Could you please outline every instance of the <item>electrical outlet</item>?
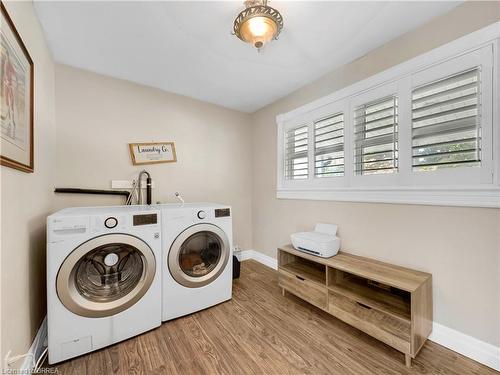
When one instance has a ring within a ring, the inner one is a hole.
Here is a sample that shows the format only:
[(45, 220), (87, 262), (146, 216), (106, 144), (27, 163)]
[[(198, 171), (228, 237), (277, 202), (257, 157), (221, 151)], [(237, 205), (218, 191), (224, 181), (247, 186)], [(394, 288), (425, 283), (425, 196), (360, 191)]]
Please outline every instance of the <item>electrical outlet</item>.
[[(111, 188), (116, 189), (132, 189), (133, 185), (133, 181), (129, 180), (112, 180), (111, 183)], [(142, 188), (145, 189), (146, 187), (146, 182), (147, 181), (143, 180)], [(155, 182), (153, 181), (152, 181), (152, 187), (154, 190), (155, 186)]]
[(132, 181), (126, 180), (112, 180), (111, 183), (111, 188), (116, 189), (131, 189), (132, 187)]

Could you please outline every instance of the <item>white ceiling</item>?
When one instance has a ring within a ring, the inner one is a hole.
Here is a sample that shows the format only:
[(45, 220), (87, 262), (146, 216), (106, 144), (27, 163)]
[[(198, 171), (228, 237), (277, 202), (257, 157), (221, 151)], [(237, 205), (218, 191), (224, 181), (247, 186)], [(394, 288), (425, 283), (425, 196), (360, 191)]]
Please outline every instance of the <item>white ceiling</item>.
[(243, 1), (205, 2), (178, 1), (174, 2), (57, 2), (35, 1), (35, 7), (54, 57), (57, 62), (158, 88), (245, 112), (253, 112), (311, 82), (333, 69), (354, 59), (441, 14), (455, 7), (459, 2), (378, 2), (273, 1), (269, 4), (278, 9), (284, 17), (284, 28), (279, 40), (271, 43), (260, 53), (231, 34), (234, 17), (243, 9)]

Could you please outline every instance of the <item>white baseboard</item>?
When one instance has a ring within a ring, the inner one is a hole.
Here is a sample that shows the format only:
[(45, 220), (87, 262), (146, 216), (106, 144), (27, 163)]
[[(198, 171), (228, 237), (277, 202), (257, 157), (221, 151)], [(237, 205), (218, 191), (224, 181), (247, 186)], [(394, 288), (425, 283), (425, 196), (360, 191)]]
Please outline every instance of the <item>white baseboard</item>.
[(271, 257), (257, 251), (253, 250), (245, 250), (241, 252), (242, 261), (243, 260), (247, 260), (251, 259), (263, 264), (264, 265), (271, 268), (276, 270), (277, 268), (277, 259)]
[[(433, 331), (428, 340), (430, 340), (467, 357), (496, 370), (500, 372), (500, 348), (455, 330), (434, 322), (433, 325)], [(242, 251), (242, 260), (251, 259), (277, 270), (277, 260), (261, 253), (255, 250)]]
[(500, 348), (472, 337), (463, 333), (434, 322), (433, 325), (433, 330), (429, 338), (431, 340), (445, 347), (485, 365), (494, 369), (500, 372)]
[(28, 353), (32, 354), (26, 357), (22, 365), (19, 370), (21, 374), (29, 374), (34, 370), (35, 362), (39, 359), (43, 352), (46, 346), (47, 334), (47, 317), (45, 317), (40, 326), (38, 330), (34, 340), (28, 352)]

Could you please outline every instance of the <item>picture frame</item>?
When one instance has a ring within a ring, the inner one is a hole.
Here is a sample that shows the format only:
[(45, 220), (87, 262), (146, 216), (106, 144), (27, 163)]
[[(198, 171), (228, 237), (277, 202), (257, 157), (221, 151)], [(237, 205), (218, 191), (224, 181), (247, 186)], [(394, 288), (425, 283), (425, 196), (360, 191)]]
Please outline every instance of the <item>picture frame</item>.
[(1, 110), (0, 123), (0, 138), (1, 146), (0, 165), (12, 168), (29, 173), (34, 173), (34, 65), (31, 57), (4, 5), (0, 1), (1, 15), (0, 48), (0, 60), (1, 66), (0, 89)]
[(141, 165), (165, 163), (169, 163), (176, 162), (177, 160), (174, 142), (149, 142), (147, 143), (130, 143), (129, 146), (130, 153), (133, 165)]

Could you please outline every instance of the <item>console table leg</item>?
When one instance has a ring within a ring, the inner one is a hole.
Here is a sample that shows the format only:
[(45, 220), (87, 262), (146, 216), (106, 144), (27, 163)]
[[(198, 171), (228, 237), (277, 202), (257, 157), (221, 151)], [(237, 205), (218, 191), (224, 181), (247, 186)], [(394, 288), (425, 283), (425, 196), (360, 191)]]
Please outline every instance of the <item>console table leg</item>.
[(405, 354), (405, 361), (406, 367), (411, 368), (411, 363), (412, 359), (410, 355), (409, 354)]

